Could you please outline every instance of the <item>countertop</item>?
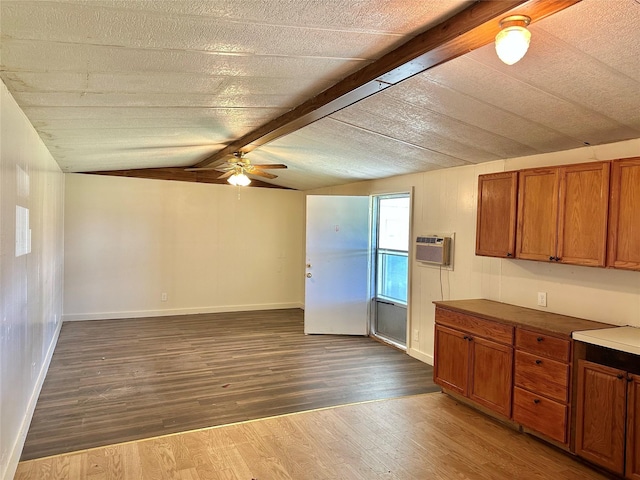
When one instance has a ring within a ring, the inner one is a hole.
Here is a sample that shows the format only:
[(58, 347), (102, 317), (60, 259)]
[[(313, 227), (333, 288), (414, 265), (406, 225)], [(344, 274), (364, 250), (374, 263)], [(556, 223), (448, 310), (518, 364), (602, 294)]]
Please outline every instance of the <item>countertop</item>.
[(582, 319), (503, 303), (484, 299), (472, 299), (468, 300), (436, 301), (432, 302), (438, 307), (474, 315), (483, 318), (543, 333), (550, 333), (558, 336), (571, 338), (573, 332), (600, 329), (607, 329), (614, 326), (609, 324)]
[(640, 328), (627, 326), (583, 331), (574, 331), (572, 337), (574, 340), (582, 342), (605, 347), (637, 355), (640, 355)]

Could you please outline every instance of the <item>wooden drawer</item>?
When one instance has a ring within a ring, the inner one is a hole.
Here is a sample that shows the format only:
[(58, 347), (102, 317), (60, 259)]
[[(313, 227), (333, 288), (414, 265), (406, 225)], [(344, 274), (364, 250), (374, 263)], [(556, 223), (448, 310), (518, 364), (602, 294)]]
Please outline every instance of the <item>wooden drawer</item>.
[(552, 439), (564, 444), (567, 444), (567, 419), (568, 408), (566, 404), (562, 404), (519, 388), (515, 386), (514, 391), (513, 414), (513, 419), (522, 425), (538, 432)]
[(567, 402), (569, 390), (569, 365), (543, 357), (516, 350), (515, 361), (515, 385), (526, 389), (538, 394), (546, 396), (557, 400), (561, 402)]
[(436, 308), (436, 323), (449, 326), (482, 337), (498, 342), (509, 345), (513, 345), (513, 337), (514, 327), (512, 326), (480, 318), (474, 316), (456, 312), (440, 308)]
[(563, 339), (522, 329), (517, 327), (515, 335), (515, 345), (517, 349), (525, 350), (531, 353), (564, 362), (570, 362), (570, 348), (571, 344), (569, 339)]

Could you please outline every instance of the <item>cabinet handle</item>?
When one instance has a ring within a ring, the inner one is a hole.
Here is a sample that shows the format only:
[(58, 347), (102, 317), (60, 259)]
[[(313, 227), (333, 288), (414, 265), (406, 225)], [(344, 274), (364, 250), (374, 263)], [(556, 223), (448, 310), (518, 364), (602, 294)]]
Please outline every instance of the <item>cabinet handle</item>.
[(619, 379), (623, 379), (624, 377), (624, 375), (622, 374), (618, 374), (617, 377)]
[(549, 261), (554, 261), (555, 259), (555, 257), (554, 256), (550, 256), (549, 259)]
[(512, 257), (513, 256), (511, 252), (507, 252), (506, 256), (508, 257)]
[(470, 338), (466, 335), (464, 335), (463, 338), (464, 340), (468, 340)]
[(542, 360), (538, 359), (534, 361), (536, 362), (535, 363), (538, 365), (542, 364)]
[(534, 404), (539, 404), (540, 402), (540, 400), (539, 399), (535, 399), (533, 400)]
[(545, 339), (543, 337), (537, 337), (537, 342), (541, 342)]
[(469, 336), (471, 337), (468, 337), (468, 341), (473, 341), (473, 337)]
[(555, 261), (560, 261), (561, 259), (561, 258), (556, 256), (555, 259)]

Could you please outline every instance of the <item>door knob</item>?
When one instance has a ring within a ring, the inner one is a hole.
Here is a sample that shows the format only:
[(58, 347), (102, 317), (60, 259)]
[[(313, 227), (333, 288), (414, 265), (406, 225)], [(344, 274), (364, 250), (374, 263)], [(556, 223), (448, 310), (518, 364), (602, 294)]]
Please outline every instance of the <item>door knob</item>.
[(306, 274), (307, 279), (308, 278), (311, 278), (312, 276), (312, 272), (311, 274), (310, 272)]

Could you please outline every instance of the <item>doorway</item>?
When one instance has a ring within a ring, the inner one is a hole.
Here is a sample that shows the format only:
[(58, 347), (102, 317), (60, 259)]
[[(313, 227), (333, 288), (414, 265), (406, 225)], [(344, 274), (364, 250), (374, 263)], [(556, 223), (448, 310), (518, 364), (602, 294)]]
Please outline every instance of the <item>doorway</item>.
[(408, 257), (409, 251), (411, 198), (409, 193), (373, 195), (372, 264), (372, 280), (373, 288), (371, 333), (377, 338), (406, 350), (407, 325), (408, 283), (409, 266)]

